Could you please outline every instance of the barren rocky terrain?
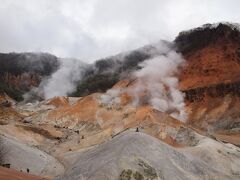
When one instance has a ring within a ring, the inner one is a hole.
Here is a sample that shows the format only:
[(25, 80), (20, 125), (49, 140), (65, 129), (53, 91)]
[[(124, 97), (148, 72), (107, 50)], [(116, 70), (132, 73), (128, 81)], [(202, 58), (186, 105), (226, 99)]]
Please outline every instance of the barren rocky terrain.
[[(221, 24), (213, 27), (208, 26), (180, 34), (174, 42), (174, 48), (181, 53), (186, 61), (179, 74), (179, 88), (184, 94), (185, 109), (187, 116), (186, 120), (181, 120), (171, 115), (175, 109), (163, 112), (154, 108), (151, 104), (146, 102), (147, 92), (131, 94), (129, 90), (136, 86), (140, 79), (125, 76), (105, 91), (99, 88), (93, 89), (81, 97), (76, 97), (80, 91), (68, 96), (55, 97), (41, 101), (23, 102), (18, 102), (6, 92), (0, 94), (0, 161), (3, 165), (9, 164), (11, 169), (37, 175), (35, 177), (22, 174), (32, 180), (39, 177), (58, 179), (99, 179), (108, 180), (117, 179), (121, 180), (130, 179), (142, 180), (149, 179), (240, 179), (240, 117), (239, 79), (240, 67), (239, 60), (240, 32), (228, 24)], [(117, 92), (110, 102), (106, 103), (102, 100), (104, 96)], [(0, 179), (6, 179), (6, 174), (13, 170), (0, 170)], [(132, 102), (137, 94), (139, 101), (137, 106)], [(86, 82), (97, 74), (91, 74), (86, 77)], [(95, 87), (94, 83), (85, 87)], [(205, 42), (202, 37), (209, 38)], [(78, 88), (82, 87), (80, 82)], [(141, 61), (144, 59), (142, 54)]]

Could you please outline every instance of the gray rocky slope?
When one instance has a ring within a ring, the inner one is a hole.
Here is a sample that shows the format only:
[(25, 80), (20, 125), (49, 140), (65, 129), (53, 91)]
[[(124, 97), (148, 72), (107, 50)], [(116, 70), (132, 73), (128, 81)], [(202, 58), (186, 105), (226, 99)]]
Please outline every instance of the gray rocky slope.
[[(71, 159), (72, 163), (62, 176), (57, 177), (60, 180), (64, 180), (68, 179), (75, 180), (109, 180), (120, 179), (124, 180), (131, 179), (197, 179), (239, 179), (239, 174), (240, 170), (237, 162), (233, 162), (226, 169), (222, 168), (223, 169), (216, 168), (216, 162), (210, 158), (207, 163), (203, 158), (200, 159), (199, 153), (190, 153), (199, 148), (197, 146), (191, 149), (180, 150), (172, 147), (164, 143), (153, 137), (140, 132), (127, 131), (117, 136), (110, 141), (90, 150), (83, 152), (70, 152), (66, 154), (66, 158)], [(218, 146), (226, 146), (221, 148), (227, 151), (232, 151), (227, 154), (233, 153), (239, 160), (240, 154), (238, 148), (233, 147), (229, 147), (220, 143)], [(202, 143), (200, 142), (199, 146), (207, 151), (208, 147), (202, 144), (211, 144), (215, 141), (208, 138), (205, 138)], [(233, 171), (233, 166), (235, 166), (235, 174)], [(218, 163), (222, 163), (221, 158), (220, 158)], [(214, 148), (210, 151), (214, 152)], [(206, 157), (209, 152), (206, 152)], [(214, 142), (218, 144), (220, 142)]]

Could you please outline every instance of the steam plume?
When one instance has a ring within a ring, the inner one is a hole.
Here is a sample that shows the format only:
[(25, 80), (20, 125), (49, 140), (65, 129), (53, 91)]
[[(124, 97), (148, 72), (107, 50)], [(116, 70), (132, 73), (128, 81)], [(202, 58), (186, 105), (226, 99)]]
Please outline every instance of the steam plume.
[(75, 91), (77, 84), (78, 81), (80, 81), (84, 74), (84, 73), (88, 66), (88, 64), (86, 64), (81, 61), (74, 59), (60, 59), (61, 61), (61, 67), (54, 73), (53, 73), (51, 77), (45, 81), (40, 85), (40, 88), (42, 88), (43, 94), (45, 99), (51, 98), (55, 96), (64, 96)]
[[(133, 105), (137, 106), (141, 105), (142, 101), (147, 101), (145, 103), (149, 104), (154, 108), (160, 111), (169, 113), (172, 116), (180, 120), (184, 121), (187, 115), (184, 110), (185, 105), (184, 100), (184, 94), (178, 90), (178, 79), (177, 77), (179, 68), (185, 64), (185, 62), (181, 55), (174, 51), (173, 48), (165, 43), (160, 42), (157, 46), (158, 53), (152, 56), (153, 58), (146, 60), (139, 65), (141, 69), (134, 72), (132, 76), (136, 79), (136, 83), (133, 87), (124, 89), (116, 89), (107, 91), (101, 98), (101, 103), (111, 105), (118, 104), (119, 100), (118, 96), (124, 92), (128, 92), (133, 98)], [(142, 95), (144, 93), (144, 100)]]
[[(183, 120), (186, 118), (186, 114), (184, 110), (184, 97), (183, 93), (178, 90), (178, 80), (177, 75), (179, 66), (184, 65), (184, 60), (181, 55), (170, 49), (165, 55), (160, 55), (149, 60), (145, 61), (140, 65), (143, 68), (133, 74), (139, 80), (136, 85), (132, 91), (138, 94), (142, 92), (148, 92), (148, 103), (152, 105), (156, 109), (161, 111), (170, 113), (173, 116), (178, 119)], [(136, 98), (135, 101), (139, 101)], [(134, 96), (137, 98), (139, 97)]]

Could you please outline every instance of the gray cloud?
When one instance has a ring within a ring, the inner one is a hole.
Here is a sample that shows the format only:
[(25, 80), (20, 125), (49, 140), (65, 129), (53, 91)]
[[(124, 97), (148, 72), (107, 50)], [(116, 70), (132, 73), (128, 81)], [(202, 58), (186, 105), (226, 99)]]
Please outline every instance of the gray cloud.
[(204, 0), (200, 1), (186, 0), (114, 0), (70, 0), (66, 1), (62, 0), (0, 0), (1, 4), (0, 9), (0, 22), (1, 26), (0, 31), (0, 52), (9, 52), (40, 51), (49, 52), (62, 57), (72, 57), (79, 58), (87, 62), (92, 61), (97, 58), (114, 54), (123, 51), (136, 48), (149, 43), (162, 39), (172, 40), (180, 31), (198, 26), (202, 24), (222, 21), (239, 22), (240, 18), (239, 9), (240, 1), (236, 0)]

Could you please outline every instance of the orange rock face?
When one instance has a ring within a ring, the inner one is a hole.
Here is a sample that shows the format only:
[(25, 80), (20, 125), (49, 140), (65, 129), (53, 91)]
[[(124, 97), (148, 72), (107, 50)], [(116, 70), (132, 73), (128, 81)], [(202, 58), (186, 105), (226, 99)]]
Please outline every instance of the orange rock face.
[[(239, 128), (240, 96), (239, 86), (240, 82), (240, 53), (239, 44), (240, 32), (228, 28), (226, 29), (218, 27), (212, 30), (214, 33), (214, 40), (202, 47), (185, 52), (183, 55), (187, 62), (180, 75), (180, 89), (185, 93), (188, 115), (188, 122), (191, 126), (202, 129), (210, 134), (214, 134), (216, 135), (221, 132), (221, 136), (217, 136), (220, 138), (227, 134), (227, 139), (230, 140), (229, 132), (234, 137), (239, 135), (239, 131), (233, 129)], [(234, 144), (239, 144), (236, 140)]]
[(20, 180), (51, 180), (47, 178), (46, 178), (33, 175), (29, 174), (16, 171), (16, 170), (4, 168), (2, 167), (0, 167), (0, 179), (3, 180), (17, 180), (15, 179)]
[(216, 42), (212, 43), (205, 47), (196, 51), (190, 52), (184, 55), (187, 62), (187, 64), (180, 76), (180, 89), (183, 90), (191, 89), (199, 87), (204, 87), (209, 86), (214, 84), (225, 83), (231, 83), (235, 82), (240, 81), (240, 75), (239, 77), (240, 67), (240, 58), (238, 54), (238, 44), (233, 42), (228, 42), (225, 38), (221, 38)]
[(12, 107), (12, 106), (15, 102), (10, 97), (5, 94), (1, 95), (0, 96), (0, 124), (5, 125), (3, 124), (8, 124), (11, 120), (18, 121), (22, 120), (24, 116), (20, 114), (13, 108)]
[[(58, 120), (64, 122), (66, 118), (72, 119), (72, 122), (73, 124), (78, 122), (79, 121), (94, 121), (96, 112), (98, 107), (98, 104), (95, 98), (97, 94), (93, 94), (92, 96), (87, 96), (79, 100), (74, 104), (71, 106), (66, 106), (52, 111), (48, 114), (48, 118), (54, 120)], [(69, 123), (68, 127), (70, 125)]]
[(45, 104), (50, 105), (52, 105), (58, 108), (58, 107), (62, 107), (67, 106), (69, 105), (69, 101), (67, 97), (55, 97), (51, 99), (49, 99), (49, 101)]
[[(72, 105), (59, 108), (50, 111), (42, 123), (47, 123), (56, 124), (60, 127), (66, 127), (70, 129), (79, 130), (82, 125), (91, 126), (91, 128), (84, 133), (87, 140), (88, 136), (91, 140), (91, 134), (95, 134), (96, 138), (99, 136), (104, 136), (105, 139), (115, 135), (127, 129), (132, 128), (137, 128), (141, 131), (143, 131), (156, 137), (163, 140), (169, 144), (176, 146), (180, 146), (182, 145), (174, 141), (174, 136), (169, 132), (171, 131), (176, 134), (182, 126), (186, 128), (188, 127), (183, 123), (171, 117), (165, 113), (155, 110), (151, 106), (147, 105), (137, 106), (138, 107), (132, 106), (131, 101), (126, 101), (125, 97), (130, 95), (124, 93), (120, 96), (124, 103), (121, 102), (117, 105), (109, 105), (101, 103), (101, 98), (102, 94), (93, 94), (82, 98)], [(104, 140), (100, 138), (98, 143)], [(124, 87), (127, 84), (123, 83)]]

